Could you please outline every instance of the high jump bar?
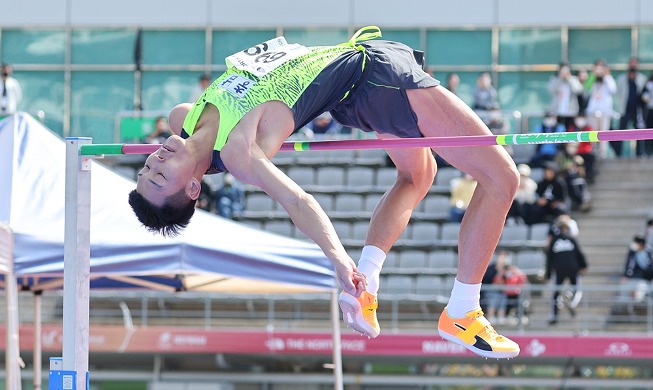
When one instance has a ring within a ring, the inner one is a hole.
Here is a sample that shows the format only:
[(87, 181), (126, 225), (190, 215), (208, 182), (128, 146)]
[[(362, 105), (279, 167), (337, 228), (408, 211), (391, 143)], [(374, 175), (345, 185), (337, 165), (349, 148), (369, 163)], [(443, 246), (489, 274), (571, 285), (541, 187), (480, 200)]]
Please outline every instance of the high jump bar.
[[(376, 149), (418, 147), (463, 147), (501, 145), (513, 145), (582, 142), (641, 140), (653, 139), (653, 129), (630, 129), (626, 130), (592, 131), (552, 133), (543, 133), (492, 135), (440, 137), (404, 138), (349, 140), (301, 141), (287, 141), (282, 144), (280, 151), (343, 150)], [(148, 154), (152, 153), (160, 148), (161, 144), (85, 144), (80, 146), (80, 155), (87, 155)]]

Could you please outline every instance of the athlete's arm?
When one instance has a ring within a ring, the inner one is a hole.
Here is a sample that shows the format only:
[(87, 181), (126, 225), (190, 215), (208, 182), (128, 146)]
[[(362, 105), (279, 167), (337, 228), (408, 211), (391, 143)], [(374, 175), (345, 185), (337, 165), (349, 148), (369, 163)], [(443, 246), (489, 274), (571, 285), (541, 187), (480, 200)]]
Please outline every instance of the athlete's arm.
[(326, 214), (315, 199), (287, 176), (271, 162), (258, 144), (250, 140), (243, 132), (233, 131), (221, 152), (222, 160), (229, 171), (240, 181), (259, 187), (284, 207), (295, 225), (309, 238), (317, 244), (334, 264), (338, 279), (344, 290), (357, 297), (365, 288), (364, 276), (356, 271), (355, 263), (347, 254), (338, 237), (332, 224)]
[(176, 135), (181, 136), (182, 128), (184, 120), (186, 116), (191, 109), (193, 105), (189, 103), (182, 103), (174, 107), (169, 114), (168, 120), (168, 124), (171, 131)]

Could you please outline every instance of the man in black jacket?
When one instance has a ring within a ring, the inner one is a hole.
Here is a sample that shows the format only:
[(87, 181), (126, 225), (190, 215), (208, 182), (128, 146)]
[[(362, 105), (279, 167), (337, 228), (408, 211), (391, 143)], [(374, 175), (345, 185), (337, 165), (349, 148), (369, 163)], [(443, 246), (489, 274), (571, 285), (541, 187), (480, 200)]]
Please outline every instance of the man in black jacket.
[[(557, 324), (559, 309), (561, 306), (566, 305), (572, 316), (575, 316), (575, 308), (579, 302), (582, 296), (577, 287), (579, 275), (584, 274), (587, 267), (586, 259), (584, 254), (576, 240), (571, 236), (569, 226), (564, 220), (558, 223), (559, 234), (555, 235), (552, 239), (547, 252), (546, 278), (548, 279), (554, 276), (556, 286), (552, 300), (550, 324)], [(571, 287), (569, 291), (564, 294), (569, 296), (561, 296), (560, 291), (560, 287), (567, 278)]]

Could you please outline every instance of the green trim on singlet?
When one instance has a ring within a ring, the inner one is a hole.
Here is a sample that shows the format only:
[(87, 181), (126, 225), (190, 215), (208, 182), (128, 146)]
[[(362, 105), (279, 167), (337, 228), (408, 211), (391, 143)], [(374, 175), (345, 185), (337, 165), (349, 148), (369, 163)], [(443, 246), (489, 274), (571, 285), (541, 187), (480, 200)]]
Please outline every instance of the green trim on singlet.
[(380, 84), (374, 83), (370, 81), (368, 81), (368, 83), (377, 87), (387, 88), (391, 89), (395, 89), (398, 90), (402, 88), (395, 86), (391, 86)]
[[(225, 72), (207, 88), (186, 116), (183, 125), (183, 129), (189, 136), (193, 134), (198, 121), (207, 103), (214, 105), (220, 111), (220, 121), (214, 150), (220, 151), (226, 142), (229, 134), (237, 124), (247, 113), (260, 104), (278, 99), (292, 109), (302, 94), (325, 67), (341, 54), (355, 50), (364, 52), (364, 48), (357, 43), (382, 36), (380, 30), (377, 26), (370, 26), (358, 30), (349, 41), (337, 46), (327, 46), (309, 47), (309, 53), (284, 63), (267, 74), (260, 78), (248, 72), (232, 67)], [(246, 78), (252, 82), (242, 97), (238, 97), (234, 94), (221, 86), (226, 80), (235, 75)], [(348, 91), (343, 98), (347, 97)]]

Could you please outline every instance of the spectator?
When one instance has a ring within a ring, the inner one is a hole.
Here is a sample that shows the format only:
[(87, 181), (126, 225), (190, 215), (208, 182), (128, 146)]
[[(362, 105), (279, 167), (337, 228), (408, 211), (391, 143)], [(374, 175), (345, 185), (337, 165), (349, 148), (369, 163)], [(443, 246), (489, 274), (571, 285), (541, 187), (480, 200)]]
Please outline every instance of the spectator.
[(464, 214), (468, 207), (475, 189), (477, 185), (477, 181), (470, 175), (465, 173), (462, 177), (455, 178), (451, 180), (451, 191), (450, 202), (451, 206), (450, 211), (450, 222), (461, 222), (463, 218)]
[(226, 218), (237, 220), (241, 218), (244, 207), (244, 192), (240, 183), (230, 173), (225, 173), (223, 179), (223, 186), (216, 191), (215, 200), (216, 198), (216, 214)]
[[(546, 143), (544, 144), (538, 144), (529, 164), (531, 168), (542, 167), (548, 162), (553, 162), (556, 158), (559, 151), (559, 144), (553, 143)], [(546, 111), (542, 123), (537, 125), (534, 133), (558, 133), (565, 132), (565, 127), (561, 124), (559, 124), (555, 113), (551, 111)]]
[(212, 210), (214, 195), (211, 186), (205, 176), (201, 181), (201, 187), (200, 194), (196, 202), (196, 208), (211, 212)]
[[(646, 77), (643, 73), (639, 72), (639, 61), (635, 56), (629, 60), (627, 73), (621, 74), (616, 81), (616, 91), (615, 102), (617, 113), (620, 114), (619, 129), (636, 128), (641, 128), (644, 122), (640, 95), (647, 81)], [(611, 141), (610, 143), (617, 156), (621, 156), (623, 141)], [(641, 157), (642, 151), (643, 141), (637, 141), (636, 155)]]
[[(590, 92), (591, 88), (595, 82), (597, 77), (597, 68), (602, 67), (608, 67), (604, 60), (598, 58), (592, 65), (591, 71), (587, 75), (582, 82), (586, 92)], [(579, 75), (579, 82), (582, 78)]]
[(0, 116), (6, 116), (15, 113), (22, 99), (22, 90), (18, 81), (12, 77), (13, 69), (12, 65), (5, 63), (3, 63), (0, 68), (1, 69), (2, 83), (2, 90), (0, 96)]
[(652, 218), (647, 221), (643, 236), (645, 237), (646, 245), (646, 246), (649, 251), (653, 251), (653, 218)]
[(588, 211), (591, 207), (591, 194), (589, 190), (585, 178), (584, 163), (583, 158), (577, 155), (574, 155), (566, 161), (566, 166), (564, 172), (564, 177), (568, 191), (569, 198), (572, 210)]
[(556, 218), (550, 226), (549, 233), (548, 232), (550, 240), (557, 235), (561, 234), (559, 227), (563, 223), (567, 225), (569, 229), (569, 233), (573, 238), (577, 238), (579, 234), (579, 229), (576, 221), (568, 214), (561, 214)]
[(586, 181), (585, 166), (583, 158), (576, 153), (579, 147), (579, 142), (570, 142), (564, 144), (555, 162), (561, 167), (560, 175), (566, 184), (569, 204), (572, 210), (588, 211), (591, 206), (591, 195)]
[(521, 299), (522, 289), (527, 282), (526, 274), (518, 267), (515, 264), (507, 263), (504, 268), (502, 278), (504, 287), (503, 292), (506, 297), (505, 315), (509, 323), (516, 318), (517, 322), (522, 321), (522, 322), (526, 321), (524, 310)]
[(449, 73), (446, 79), (446, 83), (445, 87), (451, 92), (456, 95), (458, 95), (457, 91), (460, 84), (460, 78), (458, 74), (456, 73)]
[[(616, 83), (607, 66), (603, 61), (597, 61), (593, 74), (588, 78), (587, 85), (591, 85), (589, 91), (588, 104), (586, 109), (586, 113), (591, 120), (590, 123), (595, 130), (603, 131), (611, 129), (611, 122), (613, 115), (613, 95), (617, 92)], [(608, 156), (608, 145), (606, 141), (599, 143), (599, 155), (602, 159)]]
[(517, 168), (520, 174), (520, 181), (519, 186), (515, 194), (511, 208), (508, 213), (507, 224), (516, 224), (525, 223), (526, 220), (530, 218), (527, 216), (531, 213), (537, 199), (536, 191), (538, 184), (530, 177), (531, 173), (531, 168), (526, 164), (519, 164)]
[(210, 85), (213, 80), (211, 74), (207, 73), (201, 75), (199, 79), (197, 84), (192, 88), (191, 94), (189, 98), (189, 102), (196, 102), (203, 93)]
[[(647, 81), (642, 89), (641, 100), (644, 106), (644, 128), (653, 128), (653, 71), (652, 71)], [(641, 157), (653, 157), (653, 139), (637, 141), (638, 155), (641, 150)]]
[(482, 290), (483, 294), (482, 300), (485, 304), (484, 310), (487, 312), (489, 321), (497, 320), (502, 323), (505, 323), (505, 311), (507, 303), (507, 299), (501, 286), (503, 280), (501, 276), (505, 268), (511, 261), (510, 254), (504, 250), (500, 250), (489, 265), (483, 277), (483, 286), (488, 287)]
[(498, 135), (506, 134), (510, 133), (510, 126), (508, 122), (504, 120), (503, 112), (497, 107), (495, 107), (488, 111), (487, 116), (484, 121), (493, 134)]
[(588, 96), (586, 95), (587, 91), (584, 87), (587, 81), (589, 76), (587, 70), (581, 69), (576, 72), (576, 76), (581, 85), (583, 85), (583, 91), (577, 95), (579, 110), (579, 114), (585, 114), (588, 101)]
[[(584, 164), (585, 178), (589, 184), (594, 182), (596, 174), (595, 165), (596, 158), (594, 152), (592, 142), (579, 142), (577, 148), (576, 155), (582, 157)], [(584, 113), (580, 113), (574, 120), (574, 123), (566, 129), (571, 132), (589, 131), (593, 131), (592, 127), (589, 125)]]
[(576, 76), (572, 75), (569, 64), (561, 63), (556, 77), (551, 77), (548, 83), (548, 89), (551, 96), (551, 109), (557, 116), (558, 122), (567, 127), (571, 124), (574, 118), (579, 112), (579, 101), (578, 96), (583, 94), (584, 90), (582, 85)]
[(550, 163), (545, 166), (543, 179), (538, 183), (538, 187), (536, 191), (537, 197), (536, 206), (526, 222), (528, 224), (546, 222), (550, 222), (561, 214), (567, 213), (566, 200), (567, 202), (567, 191), (565, 183), (558, 177), (556, 164)]
[(628, 302), (643, 302), (649, 289), (648, 285), (653, 278), (653, 257), (650, 250), (646, 248), (645, 237), (638, 235), (633, 238), (626, 256), (625, 267), (623, 277), (621, 282), (624, 287), (620, 291), (620, 300)]
[(481, 72), (477, 78), (477, 83), (475, 88), (473, 91), (473, 104), (472, 108), (475, 110), (487, 111), (499, 107), (498, 100), (497, 91), (492, 85), (492, 80), (489, 72)]
[[(497, 107), (493, 108), (487, 112), (487, 116), (481, 117), (484, 121), (492, 133), (496, 135), (502, 135), (510, 133), (510, 126), (508, 121), (504, 120), (503, 112)], [(504, 147), (509, 154), (513, 156), (513, 150), (511, 145), (504, 145)]]
[[(558, 321), (559, 309), (566, 306), (572, 316), (575, 316), (575, 309), (580, 301), (582, 294), (578, 289), (579, 276), (585, 273), (587, 266), (587, 262), (583, 252), (576, 240), (572, 237), (568, 224), (563, 221), (559, 221), (557, 225), (560, 233), (552, 238), (547, 251), (546, 274), (547, 279), (555, 278), (555, 287), (552, 299), (551, 308), (551, 316), (548, 324), (556, 324)], [(561, 296), (561, 286), (568, 279), (571, 288)]]
[(649, 281), (653, 280), (653, 254), (646, 247), (646, 240), (644, 236), (636, 235), (630, 245), (626, 258), (625, 268), (623, 276), (628, 279), (637, 279)]
[(166, 139), (172, 135), (166, 116), (160, 116), (155, 119), (154, 128), (152, 132), (146, 136), (143, 142), (153, 144), (162, 144)]
[(307, 138), (313, 138), (316, 136), (330, 136), (340, 134), (343, 127), (337, 122), (334, 120), (329, 112), (324, 112), (317, 117), (306, 125), (305, 128)]

